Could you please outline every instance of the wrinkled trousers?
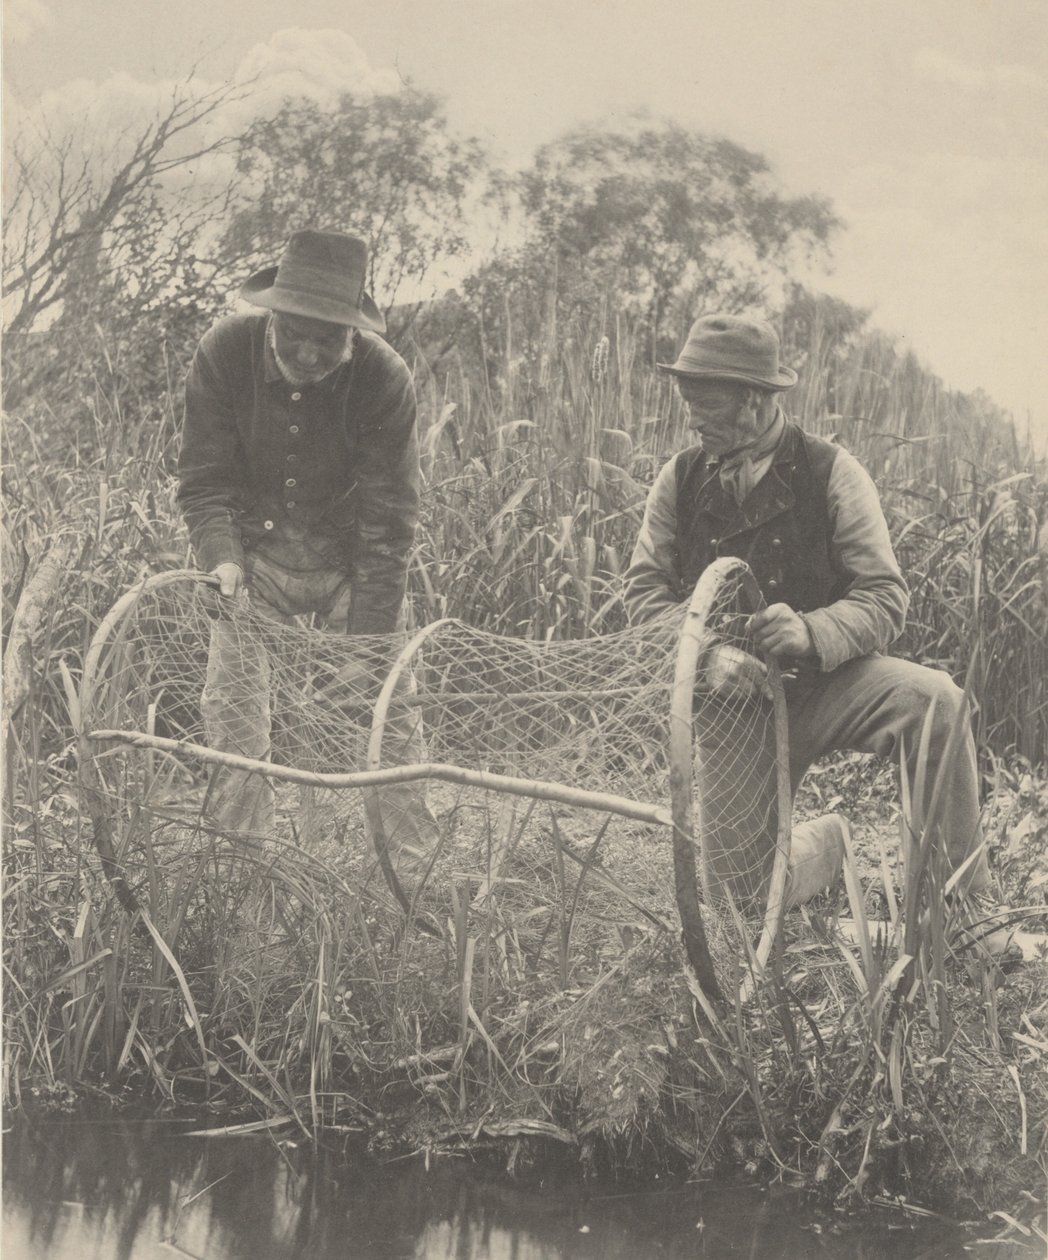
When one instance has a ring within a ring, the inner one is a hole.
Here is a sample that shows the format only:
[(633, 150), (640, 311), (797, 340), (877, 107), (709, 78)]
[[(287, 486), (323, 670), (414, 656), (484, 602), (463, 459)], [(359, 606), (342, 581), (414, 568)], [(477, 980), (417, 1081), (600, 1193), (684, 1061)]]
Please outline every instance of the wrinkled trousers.
[[(264, 644), (228, 619), (219, 618), (211, 624), (206, 680), (201, 705), (207, 741), (212, 748), (260, 760), (269, 759), (272, 724), (270, 659)], [(315, 613), (322, 628), (330, 633), (346, 632), (349, 608), (349, 583), (343, 574), (327, 570), (304, 573), (288, 571), (259, 557), (250, 557), (245, 597), (256, 611), (283, 624), (291, 624), (297, 615)], [(272, 836), (275, 828), (275, 797), (271, 779), (255, 772), (222, 766), (213, 770), (204, 811), (209, 822), (224, 832)], [(439, 829), (427, 805), (422, 781), (362, 790), (366, 805), (377, 804), (391, 856), (414, 849), (424, 853), (435, 843)], [(383, 741), (384, 764), (410, 764), (427, 760), (419, 710), (413, 707), (391, 704)], [(414, 693), (413, 676), (404, 670), (393, 695)]]
[[(848, 750), (877, 754), (900, 764), (900, 753), (911, 790), (917, 782), (922, 733), (928, 713), (932, 712), (920, 816), (926, 816), (954, 726), (960, 726), (959, 738), (941, 790), (938, 837), (951, 871), (958, 869), (983, 842), (979, 801), (979, 782), (975, 744), (965, 694), (944, 671), (887, 656), (872, 655), (854, 659), (827, 674), (805, 676), (786, 683), (789, 730), (791, 783), (795, 791), (810, 764), (829, 751)], [(991, 882), (984, 848), (968, 868), (963, 883), (967, 891), (981, 891)]]
[[(808, 673), (784, 680), (788, 717), (791, 791), (795, 793), (810, 764), (830, 752), (847, 750), (875, 754), (903, 764), (912, 791), (917, 783), (922, 733), (928, 712), (932, 713), (920, 815), (925, 817), (954, 726), (960, 724), (959, 737), (941, 792), (937, 840), (951, 870), (957, 870), (976, 849), (982, 850), (967, 868), (961, 885), (971, 893), (989, 887), (990, 878), (981, 829), (976, 751), (965, 694), (945, 672), (892, 657), (873, 655), (857, 658), (826, 674)], [(776, 830), (774, 753), (760, 728), (739, 724), (737, 737), (703, 740), (701, 720), (697, 720), (697, 758), (708, 783), (734, 783), (731, 790), (707, 800), (702, 823), (710, 885), (727, 884), (737, 896), (757, 894), (770, 866)], [(820, 821), (795, 826), (794, 846), (804, 830)], [(740, 819), (738, 801), (746, 803)]]

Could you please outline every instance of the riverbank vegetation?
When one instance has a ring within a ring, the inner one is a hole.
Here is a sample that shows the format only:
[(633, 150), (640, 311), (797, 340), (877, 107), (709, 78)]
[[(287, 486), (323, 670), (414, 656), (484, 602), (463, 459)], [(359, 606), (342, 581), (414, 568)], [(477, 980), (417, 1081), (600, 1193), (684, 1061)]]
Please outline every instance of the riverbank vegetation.
[[(490, 171), (475, 143), (450, 135), (438, 102), (415, 91), (326, 117), (301, 104), (224, 140), (170, 152), (171, 134), (209, 118), (220, 103), (188, 91), (116, 174), (67, 144), (25, 151), (4, 275), (21, 305), (5, 339), (5, 1095), (9, 1104), (97, 1089), (203, 1106), (213, 1129), (245, 1124), (425, 1152), (496, 1143), (512, 1166), (545, 1140), (570, 1149), (593, 1168), (745, 1169), (856, 1197), (936, 1195), (1029, 1218), (1033, 1169), (1044, 1160), (1048, 1005), (1043, 963), (1024, 964), (1005, 983), (972, 955), (934, 862), (906, 889), (893, 862), (901, 833), (913, 864), (936, 822), (892, 811), (890, 774), (848, 757), (817, 768), (802, 790), (801, 810), (844, 809), (859, 836), (844, 888), (788, 922), (781, 950), (752, 1002), (706, 1011), (689, 988), (678, 936), (668, 842), (655, 832), (538, 807), (512, 825), (495, 797), (473, 806), (438, 798), (443, 847), (407, 917), (369, 858), (356, 802), (287, 800), (288, 831), (274, 844), (235, 848), (176, 810), (140, 808), (112, 818), (113, 848), (140, 906), (129, 916), (100, 864), (78, 774), (79, 691), (87, 646), (108, 609), (134, 580), (188, 563), (186, 539), (172, 502), (181, 377), (194, 343), (244, 274), (304, 221), (372, 231), (378, 297), (419, 289), (446, 250), (467, 255), (470, 224), (512, 202), (514, 240), (437, 301), (397, 302), (390, 333), (416, 374), (426, 492), (409, 587), (413, 625), (449, 616), (504, 635), (559, 640), (606, 634), (624, 625), (620, 581), (653, 473), (686, 440), (680, 402), (656, 370), (694, 314), (723, 305), (768, 312), (801, 379), (788, 405), (813, 431), (836, 435), (875, 475), (914, 599), (902, 652), (950, 671), (972, 694), (987, 795), (990, 855), (1007, 899), (1043, 928), (1048, 827), (1048, 675), (1045, 468), (990, 399), (953, 392), (856, 310), (790, 280), (800, 258), (828, 248), (839, 225), (824, 199), (787, 197), (759, 155), (643, 119), (621, 134), (574, 133), (540, 153), (520, 181)], [(386, 213), (362, 225), (344, 217), (342, 186), (315, 177), (348, 127), (356, 139), (353, 178)], [(317, 158), (299, 198), (278, 198), (268, 158), (301, 131)], [(475, 896), (494, 833), (521, 826), (497, 896)], [(180, 159), (206, 150), (234, 161), (239, 182), (195, 187)], [(58, 196), (54, 175), (77, 152), (84, 158), (78, 196)], [(178, 788), (199, 806), (204, 781), (190, 765)], [(857, 925), (854, 948), (832, 927), (839, 914)]]

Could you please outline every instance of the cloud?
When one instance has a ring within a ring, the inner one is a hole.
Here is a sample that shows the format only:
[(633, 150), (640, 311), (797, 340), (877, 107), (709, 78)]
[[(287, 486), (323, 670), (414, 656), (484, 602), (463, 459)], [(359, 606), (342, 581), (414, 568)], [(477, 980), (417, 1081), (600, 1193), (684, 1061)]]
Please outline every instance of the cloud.
[(53, 16), (40, 0), (5, 0), (3, 11), (3, 25), (5, 41), (14, 44), (26, 42), (37, 30), (49, 28), (53, 23)]
[[(402, 85), (394, 70), (374, 68), (357, 42), (344, 31), (292, 28), (276, 32), (268, 41), (255, 45), (245, 54), (231, 78), (234, 99), (214, 118), (212, 126), (227, 134), (275, 110), (287, 97), (304, 98), (332, 106), (343, 93), (367, 94), (397, 91)], [(44, 93), (31, 107), (19, 109), (20, 118), (8, 120), (10, 124), (46, 120), (52, 128), (60, 127), (67, 132), (89, 132), (104, 141), (165, 109), (175, 91), (190, 85), (172, 80), (143, 80), (121, 71), (101, 81), (79, 78)], [(193, 91), (203, 93), (217, 90), (221, 85), (198, 77), (192, 80)], [(36, 5), (40, 0), (6, 0), (7, 10), (13, 4)]]
[(323, 105), (333, 105), (347, 92), (366, 95), (398, 91), (401, 83), (394, 70), (374, 68), (358, 43), (347, 32), (331, 29), (290, 28), (275, 33), (268, 41), (255, 45), (242, 59), (235, 73), (236, 83), (251, 86), (251, 94), (245, 103), (247, 114), (246, 121), (273, 111), (287, 98), (305, 98)]
[(973, 65), (936, 49), (925, 48), (915, 54), (913, 62), (914, 69), (918, 76), (930, 81), (974, 91), (1009, 89), (1048, 91), (1048, 81), (1026, 66), (999, 63), (986, 66)]
[[(396, 91), (402, 84), (394, 71), (374, 68), (357, 42), (344, 31), (290, 28), (251, 48), (239, 63), (230, 82), (231, 96), (198, 127), (175, 140), (172, 152), (190, 152), (226, 137), (240, 135), (255, 119), (275, 113), (286, 97), (309, 99), (332, 107), (343, 93), (365, 94)], [(224, 85), (197, 77), (189, 82), (142, 80), (121, 71), (101, 81), (80, 78), (43, 94), (33, 105), (10, 101), (7, 128), (9, 138), (19, 133), (28, 149), (46, 150), (45, 138), (69, 144), (74, 154), (90, 155), (92, 166), (102, 175), (128, 156), (131, 146), (150, 122), (166, 115), (176, 95), (217, 93)], [(192, 180), (199, 190), (222, 185), (233, 173), (231, 156), (213, 153), (189, 167), (176, 169), (164, 180), (168, 191), (177, 191)]]

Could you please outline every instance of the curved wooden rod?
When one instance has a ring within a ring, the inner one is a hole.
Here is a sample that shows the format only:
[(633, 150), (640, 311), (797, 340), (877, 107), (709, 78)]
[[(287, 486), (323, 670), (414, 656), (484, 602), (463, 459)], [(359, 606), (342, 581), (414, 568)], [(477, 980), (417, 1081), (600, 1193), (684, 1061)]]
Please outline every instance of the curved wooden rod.
[(612, 794), (573, 788), (563, 784), (471, 770), (448, 763), (425, 762), (350, 773), (324, 773), (276, 765), (270, 762), (218, 751), (197, 743), (124, 730), (97, 730), (86, 733), (87, 740), (150, 748), (197, 757), (206, 761), (261, 774), (284, 781), (330, 789), (365, 788), (413, 781), (428, 778), (611, 813), (642, 822), (667, 827), (672, 825), (671, 813), (663, 807)]
[[(725, 556), (708, 566), (694, 587), (680, 632), (670, 715), (671, 798), (674, 835), (674, 861), (676, 892), (689, 959), (705, 994), (714, 1001), (722, 997), (709, 955), (698, 892), (692, 777), (693, 739), (693, 703), (696, 669), (706, 636), (705, 619), (718, 589), (727, 581), (738, 580), (752, 612), (765, 606), (758, 584), (745, 560)], [(788, 725), (781, 673), (774, 657), (764, 655), (772, 699), (776, 743), (777, 817), (776, 851), (770, 877), (762, 932), (755, 951), (756, 969), (743, 981), (741, 1000), (747, 1000), (767, 962), (781, 926), (790, 848), (792, 799), (788, 759)]]
[(130, 612), (141, 597), (147, 593), (183, 582), (188, 582), (201, 585), (218, 586), (218, 581), (213, 576), (202, 571), (190, 569), (179, 569), (150, 575), (131, 586), (113, 605), (99, 624), (92, 638), (85, 656), (79, 697), (81, 713), (85, 719), (94, 694), (101, 655), (114, 630)]
[(443, 618), (424, 626), (411, 637), (398, 654), (388, 672), (374, 706), (367, 755), (367, 771), (378, 771), (381, 767), (381, 752), (388, 711), (394, 689), (398, 680), (422, 645), (438, 631), (447, 626), (465, 624), (453, 618)]

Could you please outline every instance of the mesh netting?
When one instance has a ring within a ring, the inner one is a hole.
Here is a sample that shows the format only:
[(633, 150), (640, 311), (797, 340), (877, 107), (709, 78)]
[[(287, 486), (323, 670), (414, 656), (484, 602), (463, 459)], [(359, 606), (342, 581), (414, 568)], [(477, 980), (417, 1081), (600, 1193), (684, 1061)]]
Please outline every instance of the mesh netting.
[(704, 636), (697, 659), (692, 716), (694, 745), (693, 787), (696, 815), (693, 827), (701, 839), (703, 885), (707, 901), (722, 901), (728, 892), (742, 902), (762, 896), (768, 885), (778, 829), (778, 782), (774, 718), (774, 689), (754, 651), (752, 638), (746, 628), (751, 610), (737, 583), (725, 583), (716, 590), (704, 621)]
[[(327, 632), (301, 619), (282, 622), (219, 598), (198, 575), (172, 574), (150, 580), (116, 605), (96, 636), (86, 663), (81, 700), (97, 793), (113, 816), (128, 818), (143, 808), (216, 830), (290, 839), (316, 850), (335, 844), (373, 862), (376, 833), (393, 858), (411, 852), (428, 877), (468, 880), (473, 895), (551, 871), (550, 811), (560, 850), (575, 858), (595, 840), (594, 810), (615, 820), (600, 833), (601, 855), (590, 863), (623, 906), (644, 906), (661, 923), (672, 888), (665, 829), (671, 823), (671, 777), (689, 784), (672, 799), (676, 849), (687, 848), (695, 872), (695, 835), (706, 903), (723, 902), (726, 887), (752, 917), (762, 913), (777, 833), (774, 704), (747, 672), (763, 670), (749, 654), (744, 566), (731, 561), (700, 598), (626, 631), (600, 638), (542, 643), (493, 635), (456, 621), (436, 622), (413, 635), (372, 637)], [(733, 969), (738, 944), (724, 941), (721, 971)], [(671, 739), (674, 716), (688, 730)], [(121, 860), (134, 867), (133, 843)], [(374, 773), (367, 784), (346, 776)]]
[[(497, 636), (452, 620), (434, 623), (412, 639), (323, 633), (303, 621), (285, 625), (243, 603), (231, 608), (202, 583), (182, 581), (141, 590), (113, 620), (113, 632), (87, 662), (85, 723), (93, 729), (119, 728), (203, 744), (210, 742), (201, 696), (217, 689), (208, 676), (209, 643), (218, 640), (226, 668), (221, 703), (240, 701), (226, 722), (235, 732), (227, 750), (254, 757), (265, 743), (273, 765), (326, 774), (365, 770), (375, 724), (382, 727), (371, 756), (376, 765), (402, 764), (405, 745), (416, 733), (424, 738), (425, 760), (539, 780), (553, 780), (579, 789), (665, 802), (666, 729), (681, 608), (645, 625), (605, 638), (543, 644)], [(269, 726), (268, 741), (253, 737), (259, 724)]]

